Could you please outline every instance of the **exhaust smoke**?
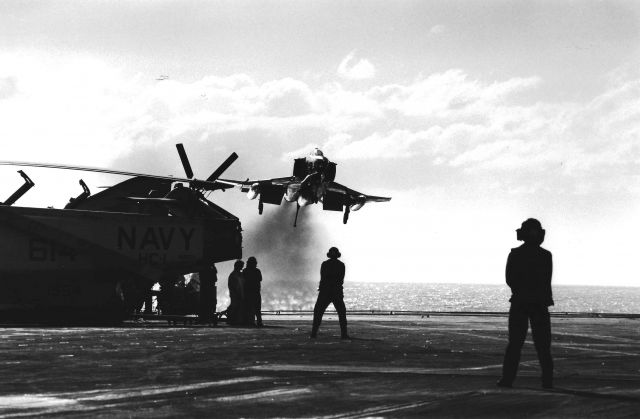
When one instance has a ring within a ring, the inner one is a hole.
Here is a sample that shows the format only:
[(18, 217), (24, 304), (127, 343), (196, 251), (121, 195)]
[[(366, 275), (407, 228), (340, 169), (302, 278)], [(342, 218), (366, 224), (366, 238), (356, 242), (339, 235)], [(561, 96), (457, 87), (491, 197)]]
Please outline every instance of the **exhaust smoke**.
[(327, 231), (316, 218), (317, 208), (301, 208), (297, 226), (293, 228), (296, 206), (283, 204), (277, 207), (269, 206), (261, 217), (257, 218), (256, 222), (246, 228), (243, 234), (243, 255), (245, 260), (251, 256), (255, 256), (263, 276), (262, 291), (262, 304), (263, 310), (291, 309), (295, 310), (312, 309), (316, 297), (320, 274), (320, 264), (326, 258), (327, 246)]

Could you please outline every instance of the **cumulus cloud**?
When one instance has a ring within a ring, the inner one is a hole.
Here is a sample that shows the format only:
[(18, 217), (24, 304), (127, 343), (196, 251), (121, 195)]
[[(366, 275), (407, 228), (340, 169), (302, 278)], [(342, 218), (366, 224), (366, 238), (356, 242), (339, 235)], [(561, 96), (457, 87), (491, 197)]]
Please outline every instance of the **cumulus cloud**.
[[(260, 83), (247, 74), (224, 76), (211, 75), (190, 83), (174, 79), (156, 82), (154, 77), (127, 73), (97, 60), (81, 56), (59, 57), (43, 56), (24, 57), (2, 54), (0, 82), (0, 137), (13, 140), (14, 147), (4, 150), (5, 158), (58, 161), (80, 160), (87, 165), (104, 165), (140, 146), (159, 147), (180, 141), (210, 143), (221, 151), (242, 150), (249, 161), (256, 154), (270, 155), (289, 172), (290, 159), (305, 155), (317, 145), (335, 161), (379, 161), (405, 170), (403, 161), (418, 158), (421, 164), (457, 173), (472, 173), (512, 187), (523, 178), (500, 174), (537, 174), (539, 179), (562, 179), (562, 185), (575, 190), (590, 182), (603, 190), (602, 172), (611, 184), (625, 184), (640, 159), (640, 80), (618, 78), (604, 91), (586, 103), (530, 103), (520, 100), (520, 94), (539, 87), (541, 79), (535, 76), (489, 81), (471, 77), (459, 68), (419, 77), (409, 83), (383, 84), (365, 88), (350, 88), (337, 81), (313, 85), (289, 77)], [(351, 52), (340, 65), (344, 74), (357, 74), (358, 63)]]
[(15, 77), (0, 77), (0, 100), (10, 97), (17, 93), (17, 82)]
[(433, 36), (435, 36), (440, 35), (444, 33), (446, 29), (445, 25), (439, 24), (434, 26), (429, 30), (429, 34)]
[[(172, 144), (185, 141), (195, 173), (206, 175), (233, 150), (241, 157), (230, 169), (228, 178), (266, 178), (290, 175), (291, 161), (319, 146), (331, 160), (339, 164), (340, 182), (366, 193), (394, 196), (393, 202), (360, 212), (349, 221), (349, 230), (331, 230), (331, 243), (340, 243), (345, 255), (356, 254), (366, 245), (367, 259), (376, 252), (382, 257), (397, 255), (387, 274), (392, 276), (409, 254), (418, 259), (425, 243), (422, 234), (430, 234), (433, 251), (441, 253), (443, 246), (460, 251), (460, 235), (477, 225), (485, 225), (481, 238), (503, 227), (506, 219), (516, 227), (522, 214), (539, 214), (554, 233), (570, 217), (602, 215), (622, 220), (634, 212), (640, 202), (640, 78), (616, 76), (606, 88), (587, 102), (526, 102), (522, 94), (538, 88), (543, 81), (534, 75), (493, 80), (472, 77), (460, 68), (416, 77), (412, 82), (362, 86), (337, 80), (322, 84), (287, 78), (261, 82), (247, 74), (225, 76), (213, 75), (189, 82), (173, 78), (158, 83), (153, 75), (135, 74), (83, 55), (14, 54), (0, 53), (0, 133), (4, 159), (53, 161), (174, 175), (183, 173)], [(27, 170), (39, 187), (20, 203), (49, 194), (43, 204), (63, 205), (71, 195), (78, 195), (77, 175), (60, 182), (54, 173)], [(246, 220), (255, 207), (229, 193), (215, 196)], [(341, 65), (343, 77), (376, 73), (350, 54)], [(2, 174), (14, 181), (2, 187), (0, 196), (8, 196), (21, 183), (12, 167)], [(387, 239), (364, 244), (362, 238), (371, 234), (371, 225), (379, 225), (376, 234)], [(319, 212), (319, 219), (340, 223), (339, 214)], [(420, 235), (406, 235), (407, 219)], [(467, 250), (471, 253), (484, 244), (470, 241)], [(114, 180), (102, 180), (89, 186), (113, 184)], [(511, 235), (500, 243), (501, 248), (511, 245)], [(415, 241), (408, 246), (395, 246), (406, 241), (408, 236)], [(576, 267), (585, 259), (574, 252)], [(433, 278), (451, 265), (432, 271)], [(577, 223), (573, 231), (579, 233), (584, 225)], [(494, 263), (499, 276), (503, 264)], [(458, 219), (465, 219), (465, 228), (459, 227)], [(457, 272), (455, 278), (463, 278), (466, 272)]]
[(375, 67), (368, 59), (362, 59), (356, 60), (354, 52), (350, 52), (340, 63), (337, 71), (339, 76), (348, 80), (361, 80), (372, 79), (375, 75)]
[(28, 155), (32, 159), (61, 159), (68, 155), (70, 150), (79, 150), (90, 144), (93, 152), (92, 164), (105, 164), (111, 155), (126, 148), (114, 135), (135, 110), (131, 106), (131, 100), (139, 91), (135, 77), (123, 79), (119, 69), (108, 66), (98, 60), (82, 56), (65, 57), (46, 55), (22, 55), (0, 54), (0, 66), (7, 75), (1, 86), (0, 114), (3, 121), (0, 127), (0, 137), (12, 140), (13, 147), (3, 149), (5, 158), (19, 158)]
[(266, 115), (286, 117), (308, 114), (312, 111), (312, 100), (313, 94), (308, 86), (302, 82), (288, 78), (265, 84), (262, 92), (265, 105)]
[(469, 80), (467, 74), (457, 68), (440, 73), (436, 73), (420, 79), (411, 84), (405, 85), (397, 85), (371, 89), (370, 94), (379, 99), (385, 108), (395, 110), (407, 116), (424, 116), (441, 118), (454, 117), (465, 117), (471, 115), (478, 115), (483, 116), (493, 107), (500, 104), (514, 94), (536, 86), (540, 81), (538, 77), (520, 78), (512, 78), (502, 82), (486, 83), (479, 80)]

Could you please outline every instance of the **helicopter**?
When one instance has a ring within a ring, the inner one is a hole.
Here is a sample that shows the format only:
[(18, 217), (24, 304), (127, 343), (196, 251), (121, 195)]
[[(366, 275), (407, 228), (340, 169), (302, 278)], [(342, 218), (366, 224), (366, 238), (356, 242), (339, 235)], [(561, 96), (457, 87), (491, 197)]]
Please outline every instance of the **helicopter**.
[(153, 175), (98, 168), (42, 163), (0, 161), (0, 165), (78, 170), (130, 176), (127, 180), (92, 195), (84, 181), (80, 180), (82, 191), (77, 197), (72, 197), (64, 209), (23, 207), (13, 205), (36, 184), (22, 169), (18, 172), (25, 182), (0, 206), (0, 321), (27, 321), (99, 323), (120, 323), (140, 301), (141, 294), (155, 283), (170, 282), (185, 274), (209, 269), (214, 263), (242, 258), (242, 228), (238, 218), (205, 197), (204, 193), (228, 187), (217, 182), (218, 177), (239, 157), (234, 152), (205, 180), (195, 179), (183, 144), (176, 144), (186, 174), (185, 178)]

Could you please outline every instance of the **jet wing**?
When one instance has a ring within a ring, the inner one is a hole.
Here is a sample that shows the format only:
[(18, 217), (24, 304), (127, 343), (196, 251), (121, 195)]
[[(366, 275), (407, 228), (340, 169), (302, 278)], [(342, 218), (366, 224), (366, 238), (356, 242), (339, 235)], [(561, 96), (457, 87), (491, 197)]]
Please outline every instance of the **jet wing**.
[(282, 186), (286, 187), (292, 184), (296, 183), (300, 183), (300, 180), (293, 176), (288, 177), (276, 178), (269, 179), (253, 180), (249, 180), (241, 181), (229, 179), (217, 179), (216, 182), (224, 184), (231, 186), (239, 187), (243, 190), (246, 190), (255, 184), (264, 185)]
[(347, 187), (336, 182), (330, 182), (327, 187), (327, 190), (334, 192), (341, 193), (347, 196), (354, 201), (363, 200), (364, 198), (364, 203), (371, 202), (386, 202), (392, 199), (389, 197), (382, 197), (364, 194)]
[(288, 177), (257, 180), (249, 180), (241, 181), (226, 179), (217, 179), (216, 182), (223, 184), (232, 185), (239, 188), (241, 192), (246, 192), (249, 199), (254, 199), (259, 196), (260, 198), (259, 209), (259, 213), (262, 213), (262, 203), (280, 205), (287, 190), (297, 190), (301, 184), (300, 180), (294, 176)]

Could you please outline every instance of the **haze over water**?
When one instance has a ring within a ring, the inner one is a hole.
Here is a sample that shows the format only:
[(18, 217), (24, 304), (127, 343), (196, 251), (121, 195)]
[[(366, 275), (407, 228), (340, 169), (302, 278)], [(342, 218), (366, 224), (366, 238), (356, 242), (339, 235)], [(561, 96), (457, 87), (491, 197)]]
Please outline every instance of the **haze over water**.
[[(352, 282), (345, 284), (345, 303), (348, 310), (419, 311), (451, 311), (508, 312), (510, 291), (506, 285), (484, 284), (431, 284), (409, 283), (376, 283)], [(555, 305), (549, 308), (551, 312), (622, 313), (640, 313), (640, 287), (568, 286), (554, 286), (553, 291)], [(315, 301), (316, 293), (308, 293), (303, 297), (291, 295), (290, 299), (283, 293), (274, 293), (268, 289), (270, 285), (267, 281), (263, 286), (263, 310), (311, 310)], [(226, 288), (219, 287), (218, 311), (227, 307), (228, 301)]]

